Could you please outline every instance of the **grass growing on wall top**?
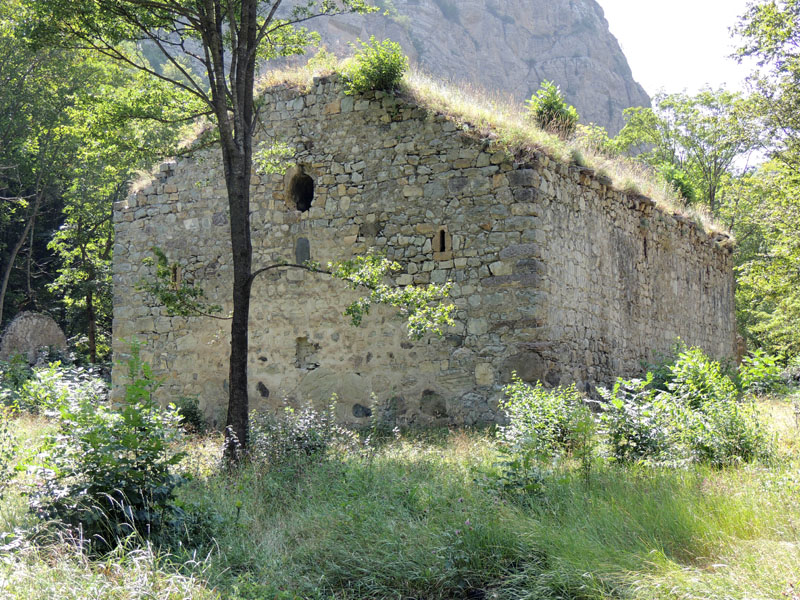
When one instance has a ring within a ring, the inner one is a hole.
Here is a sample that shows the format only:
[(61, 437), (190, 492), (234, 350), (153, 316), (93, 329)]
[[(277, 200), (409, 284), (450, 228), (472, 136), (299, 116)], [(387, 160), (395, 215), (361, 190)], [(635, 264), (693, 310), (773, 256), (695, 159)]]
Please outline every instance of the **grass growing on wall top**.
[[(628, 158), (617, 156), (611, 157), (597, 151), (588, 140), (577, 137), (564, 141), (557, 136), (542, 130), (527, 118), (523, 103), (515, 103), (510, 98), (493, 95), (477, 87), (461, 83), (457, 85), (436, 79), (412, 68), (406, 74), (401, 85), (400, 96), (411, 103), (443, 115), (457, 124), (461, 129), (489, 142), (489, 150), (506, 151), (515, 157), (539, 151), (564, 164), (586, 167), (610, 179), (612, 187), (627, 193), (645, 196), (656, 202), (657, 208), (667, 214), (678, 215), (694, 222), (709, 234), (725, 233), (724, 229), (705, 209), (688, 206), (669, 184), (654, 174), (648, 167)], [(256, 86), (256, 93), (261, 94), (276, 86), (290, 86), (304, 94), (312, 91), (314, 78), (344, 72), (349, 59), (342, 61), (323, 49), (304, 65), (272, 69), (263, 75)], [(184, 142), (188, 144), (192, 134)]]

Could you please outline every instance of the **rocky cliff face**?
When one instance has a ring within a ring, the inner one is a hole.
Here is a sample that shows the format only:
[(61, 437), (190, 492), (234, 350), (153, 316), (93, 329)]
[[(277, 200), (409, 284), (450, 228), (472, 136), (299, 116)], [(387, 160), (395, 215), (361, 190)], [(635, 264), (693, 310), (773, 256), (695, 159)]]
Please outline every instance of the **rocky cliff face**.
[(517, 103), (529, 98), (543, 80), (554, 80), (579, 111), (583, 122), (602, 124), (613, 134), (623, 126), (622, 109), (631, 106), (650, 105), (649, 98), (641, 86), (634, 81), (626, 59), (609, 28), (602, 9), (595, 0), (375, 0), (376, 4), (389, 11), (390, 15), (346, 16), (320, 20), (316, 24), (328, 49), (344, 54), (350, 52), (348, 43), (374, 35), (379, 38), (388, 37), (400, 43), (413, 62), (427, 72), (458, 84), (469, 83), (501, 96), (509, 96)]

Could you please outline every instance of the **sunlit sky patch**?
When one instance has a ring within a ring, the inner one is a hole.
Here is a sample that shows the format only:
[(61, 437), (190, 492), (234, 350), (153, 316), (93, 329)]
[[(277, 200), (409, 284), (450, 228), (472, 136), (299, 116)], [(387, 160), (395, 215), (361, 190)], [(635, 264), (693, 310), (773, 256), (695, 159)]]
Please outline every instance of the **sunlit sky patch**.
[(695, 93), (704, 86), (721, 87), (744, 91), (744, 81), (751, 69), (749, 65), (740, 65), (730, 57), (736, 47), (729, 31), (746, 9), (747, 0), (598, 0), (605, 12), (612, 34), (618, 39), (636, 79), (652, 97), (658, 91)]

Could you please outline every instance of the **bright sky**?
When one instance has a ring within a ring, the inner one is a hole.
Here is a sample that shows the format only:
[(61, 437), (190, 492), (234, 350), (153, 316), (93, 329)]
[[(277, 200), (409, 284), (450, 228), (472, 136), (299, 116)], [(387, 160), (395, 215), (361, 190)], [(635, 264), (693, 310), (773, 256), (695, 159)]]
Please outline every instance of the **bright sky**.
[(707, 85), (744, 90), (744, 80), (751, 69), (727, 57), (733, 52), (734, 44), (728, 29), (737, 22), (737, 17), (745, 12), (747, 0), (598, 0), (604, 11), (612, 33), (618, 40), (627, 58), (634, 77), (651, 96), (660, 91), (669, 93), (685, 91), (692, 93)]

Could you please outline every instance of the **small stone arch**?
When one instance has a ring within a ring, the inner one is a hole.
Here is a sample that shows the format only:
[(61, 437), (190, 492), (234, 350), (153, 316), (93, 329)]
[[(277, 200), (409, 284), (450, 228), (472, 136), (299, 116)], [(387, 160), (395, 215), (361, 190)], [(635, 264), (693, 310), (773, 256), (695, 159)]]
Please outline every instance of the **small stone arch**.
[(302, 212), (307, 212), (311, 207), (314, 199), (315, 189), (315, 183), (312, 177), (308, 174), (302, 166), (297, 166), (287, 171), (284, 181), (285, 185), (285, 198), (287, 206), (290, 210), (296, 210)]

